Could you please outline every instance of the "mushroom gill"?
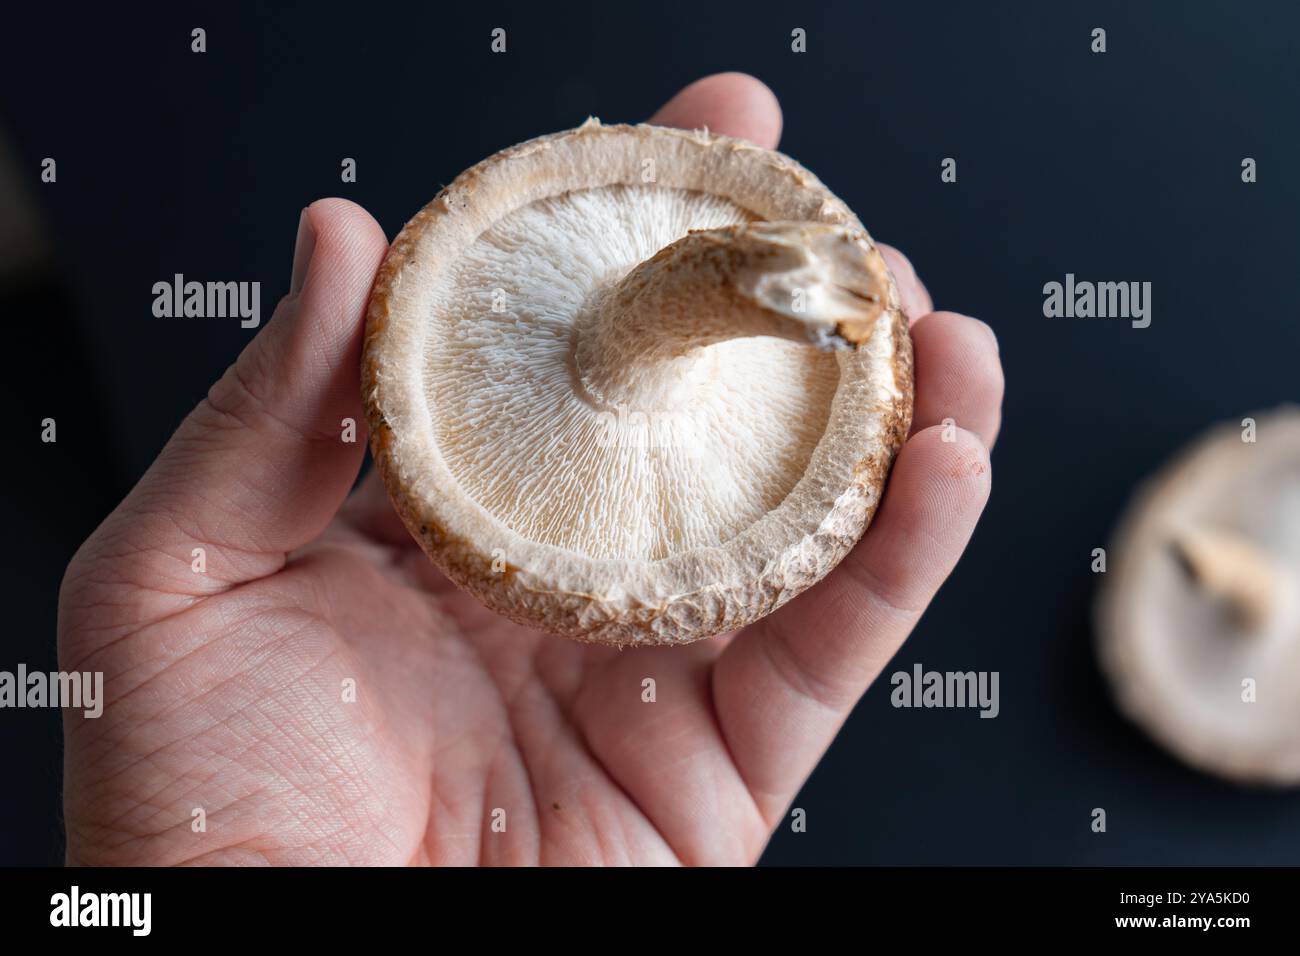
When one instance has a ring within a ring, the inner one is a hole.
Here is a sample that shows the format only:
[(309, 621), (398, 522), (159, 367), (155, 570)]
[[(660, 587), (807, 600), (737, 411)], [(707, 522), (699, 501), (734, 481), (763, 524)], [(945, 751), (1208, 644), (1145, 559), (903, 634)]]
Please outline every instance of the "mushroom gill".
[(426, 356), (430, 406), (445, 410), (436, 426), (441, 449), (465, 492), (526, 538), (600, 557), (657, 559), (682, 550), (721, 544), (780, 503), (799, 480), (823, 432), (840, 373), (830, 347), (850, 344), (837, 329), (859, 327), (862, 314), (882, 311), (883, 287), (867, 268), (885, 269), (877, 251), (835, 224), (754, 223), (745, 211), (711, 197), (654, 187), (617, 186), (546, 199), (502, 217), (466, 252), (440, 302), (445, 332), (429, 342)]
[(856, 216), (807, 170), (782, 154), (707, 132), (589, 123), (512, 147), (465, 171), (405, 226), (378, 272), (368, 313), (362, 380), (374, 458), (400, 516), (428, 556), (454, 581), (512, 620), (580, 640), (624, 645), (686, 643), (757, 620), (827, 575), (857, 541), (878, 505), (887, 472), (908, 431), (912, 405), (912, 349), (895, 282)]

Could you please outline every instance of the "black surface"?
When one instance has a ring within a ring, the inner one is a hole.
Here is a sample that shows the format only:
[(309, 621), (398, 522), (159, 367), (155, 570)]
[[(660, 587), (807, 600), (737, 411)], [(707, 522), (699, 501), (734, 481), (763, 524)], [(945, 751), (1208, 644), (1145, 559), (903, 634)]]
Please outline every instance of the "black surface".
[[(1300, 862), (1300, 794), (1247, 792), (1184, 769), (1116, 716), (1091, 658), (1089, 552), (1105, 543), (1132, 486), (1202, 427), (1296, 397), (1298, 216), (1300, 8), (1275, 4), (842, 4), (743, 3), (730, 13), (710, 4), (472, 5), (467, 15), (430, 4), (301, 5), (239, 15), (226, 5), (131, 15), (40, 5), (38, 14), (4, 14), (1, 119), (57, 240), (62, 272), (5, 292), (8, 447), (4, 584), (9, 612), (0, 668), (53, 666), (54, 602), (62, 566), (250, 336), (234, 321), (154, 319), (150, 287), (178, 271), (197, 278), (261, 280), (264, 317), (287, 286), (298, 211), (318, 196), (341, 194), (368, 207), (390, 234), (462, 169), (503, 146), (598, 115), (608, 121), (643, 119), (686, 81), (727, 68), (753, 72), (776, 90), (786, 113), (782, 149), (812, 168), (874, 232), (912, 256), (940, 306), (983, 317), (999, 333), (1009, 388), (990, 508), (956, 572), (892, 667), (1000, 671), (1001, 717), (989, 721), (962, 710), (893, 710), (884, 680), (869, 693), (795, 804), (808, 812), (807, 834), (778, 833), (765, 859), (801, 863), (1255, 864)], [(0, 711), (0, 863), (59, 860), (57, 713)], [(1070, 272), (1087, 279), (1153, 282), (1153, 325), (1141, 331), (1122, 321), (1043, 318), (1042, 286)], [(39, 417), (58, 417), (59, 444), (39, 444)], [(59, 183), (39, 184), (41, 157), (58, 157)], [(489, 30), (507, 27), (509, 54), (489, 54)], [(207, 28), (209, 53), (189, 54), (189, 29)], [(940, 183), (939, 162), (958, 158), (959, 183)], [(359, 182), (340, 184), (339, 161), (357, 158)], [(791, 28), (808, 30), (808, 53), (790, 53)], [(1108, 30), (1108, 53), (1090, 53), (1090, 30)], [(1259, 182), (1241, 183), (1240, 161), (1257, 158)], [(1090, 832), (1090, 810), (1107, 809), (1108, 833)]]

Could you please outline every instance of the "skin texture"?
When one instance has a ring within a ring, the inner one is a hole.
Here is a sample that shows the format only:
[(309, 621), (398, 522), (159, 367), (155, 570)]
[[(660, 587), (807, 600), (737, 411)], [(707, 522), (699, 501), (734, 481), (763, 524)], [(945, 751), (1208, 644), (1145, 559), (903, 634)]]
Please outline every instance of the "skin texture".
[[(81, 548), (68, 569), (60, 596), (59, 640), (62, 669), (104, 671), (106, 705), (97, 721), (66, 710), (65, 807), (69, 862), (93, 864), (437, 864), (752, 863), (860, 696), (900, 646), (963, 550), (990, 491), (989, 450), (998, 430), (1002, 380), (994, 334), (977, 320), (937, 311), (904, 256), (886, 248), (914, 329), (917, 383), (914, 431), (897, 459), (880, 511), (862, 542), (828, 578), (756, 626), (686, 647), (627, 651), (581, 645), (526, 630), (491, 613), (440, 577), (404, 531), (373, 474), (349, 497), (366, 445), (357, 378), (365, 304), (387, 240), (371, 216), (345, 200), (321, 200), (305, 210), (291, 291), (270, 322), (181, 426), (137, 487)], [(715, 130), (775, 148), (782, 121), (773, 93), (752, 77), (727, 73), (699, 81), (672, 98), (652, 122)], [(357, 442), (340, 442), (340, 420), (358, 421)], [(191, 571), (195, 547), (206, 549), (206, 574)], [(656, 703), (642, 702), (642, 680), (656, 680)], [(941, 441), (942, 420), (957, 421), (956, 441)], [(491, 830), (497, 808), (505, 812), (506, 832)], [(196, 807), (206, 814), (206, 832), (194, 832)], [(356, 702), (341, 701), (348, 680), (355, 681)]]

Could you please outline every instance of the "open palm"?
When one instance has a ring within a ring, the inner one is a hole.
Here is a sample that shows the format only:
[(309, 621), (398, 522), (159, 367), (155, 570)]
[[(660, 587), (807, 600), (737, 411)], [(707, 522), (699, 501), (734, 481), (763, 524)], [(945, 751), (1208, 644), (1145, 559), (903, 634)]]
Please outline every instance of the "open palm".
[[(905, 258), (886, 249), (912, 319), (918, 376), (914, 430), (896, 463), (882, 507), (864, 540), (829, 578), (767, 619), (739, 633), (680, 648), (627, 650), (584, 646), (521, 628), (488, 611), (438, 574), (399, 523), (374, 474), (349, 497), (365, 446), (341, 440), (344, 419), (363, 422), (357, 383), (363, 309), (387, 241), (373, 219), (349, 202), (326, 199), (304, 212), (291, 291), (271, 322), (181, 427), (141, 482), (80, 550), (64, 579), (59, 621), (61, 668), (105, 672), (106, 706), (99, 720), (72, 711), (66, 720), (65, 801), (69, 861), (110, 864), (227, 863), (752, 863), (856, 701), (898, 648), (963, 549), (989, 492), (988, 451), (998, 428), (1002, 383), (995, 339), (983, 322), (935, 312)], [(781, 114), (767, 88), (747, 77), (729, 73), (694, 83), (661, 110), (654, 122), (711, 129), (775, 147)]]

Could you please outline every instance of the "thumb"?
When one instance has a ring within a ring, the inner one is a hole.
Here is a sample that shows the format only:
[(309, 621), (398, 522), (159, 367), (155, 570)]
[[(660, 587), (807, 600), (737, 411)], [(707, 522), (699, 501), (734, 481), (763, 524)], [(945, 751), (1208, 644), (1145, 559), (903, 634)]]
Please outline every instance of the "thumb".
[[(148, 613), (134, 615), (152, 621), (190, 604), (192, 600), (277, 571), (286, 561), (286, 553), (310, 541), (324, 529), (354, 481), (364, 455), (365, 439), (358, 373), (365, 309), (373, 278), (388, 245), (381, 228), (362, 208), (343, 199), (324, 199), (309, 206), (300, 219), (290, 291), (269, 322), (185, 420), (137, 486), (77, 554), (72, 567), (94, 563), (96, 586), (128, 586), (149, 594)], [(119, 607), (112, 601), (96, 602), (96, 624), (113, 626), (102, 618), (103, 609)], [(345, 418), (355, 423), (353, 440), (345, 441)], [(199, 556), (194, 549), (202, 549), (203, 573), (196, 573)], [(118, 622), (125, 628), (141, 620)]]

